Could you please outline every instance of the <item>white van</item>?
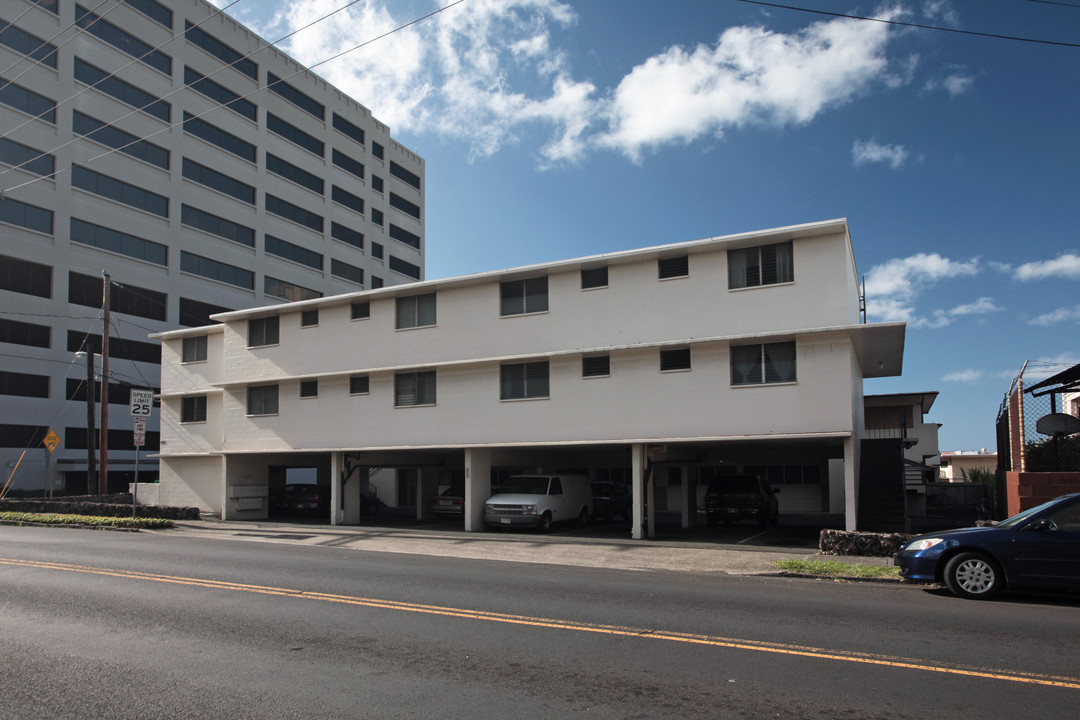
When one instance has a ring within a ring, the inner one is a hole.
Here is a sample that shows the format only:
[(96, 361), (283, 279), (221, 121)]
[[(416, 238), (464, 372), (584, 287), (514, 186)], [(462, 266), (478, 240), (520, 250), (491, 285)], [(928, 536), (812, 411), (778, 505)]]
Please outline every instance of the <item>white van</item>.
[(593, 505), (591, 486), (588, 477), (583, 475), (536, 475), (513, 475), (505, 481), (498, 493), (487, 499), (484, 510), (484, 523), (491, 527), (537, 527), (542, 533), (550, 529), (551, 523), (576, 519), (584, 525), (592, 515)]

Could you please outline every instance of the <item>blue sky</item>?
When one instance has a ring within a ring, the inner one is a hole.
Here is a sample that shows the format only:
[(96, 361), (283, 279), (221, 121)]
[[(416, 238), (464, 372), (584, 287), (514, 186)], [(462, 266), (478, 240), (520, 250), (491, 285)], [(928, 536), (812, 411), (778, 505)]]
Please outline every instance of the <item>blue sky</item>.
[[(1048, 44), (1080, 42), (1080, 0), (947, 0), (864, 3), (829, 0), (789, 0), (800, 7), (966, 31), (955, 33), (822, 15), (728, 0), (467, 0), (319, 67), (316, 71), (369, 107), (398, 140), (426, 158), (428, 279), (841, 217), (849, 220), (859, 270), (866, 278), (870, 321), (908, 321), (904, 377), (867, 381), (867, 393), (940, 391), (929, 420), (941, 423), (942, 450), (993, 449), (995, 413), (1016, 372), (1029, 360), (1028, 378), (1040, 378), (1080, 362), (1080, 137), (1080, 47)], [(315, 64), (448, 4), (452, 0), (362, 0), (279, 45), (303, 63)], [(347, 4), (346, 0), (241, 0), (227, 11), (273, 41)], [(968, 34), (1009, 35), (1047, 42), (1027, 42)]]

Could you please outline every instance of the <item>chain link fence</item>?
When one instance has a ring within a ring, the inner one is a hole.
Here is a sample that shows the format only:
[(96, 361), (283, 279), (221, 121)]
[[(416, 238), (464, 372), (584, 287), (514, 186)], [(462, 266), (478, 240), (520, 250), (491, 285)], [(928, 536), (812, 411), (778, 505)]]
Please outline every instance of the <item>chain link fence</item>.
[(1080, 472), (1080, 434), (1039, 432), (1039, 420), (1057, 414), (1077, 416), (1080, 408), (1080, 390), (1062, 391), (1041, 387), (1045, 382), (1037, 382), (1040, 378), (1031, 379), (1025, 384), (1025, 366), (1013, 381), (999, 411), (997, 420), (998, 470), (1029, 472)]

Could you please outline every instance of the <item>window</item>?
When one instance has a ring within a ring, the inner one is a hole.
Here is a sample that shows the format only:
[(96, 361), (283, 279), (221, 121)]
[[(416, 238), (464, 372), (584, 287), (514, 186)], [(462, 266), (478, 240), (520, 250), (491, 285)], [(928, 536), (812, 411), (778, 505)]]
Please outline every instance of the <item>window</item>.
[(688, 276), (688, 256), (684, 255), (675, 257), (663, 258), (658, 259), (658, 279), (664, 279)]
[[(136, 341), (112, 336), (109, 341), (109, 353), (111, 358), (161, 365), (161, 344)], [(102, 345), (102, 338), (100, 334), (87, 334), (83, 331), (69, 330), (67, 336), (67, 348), (69, 352), (77, 352), (85, 349), (88, 345), (91, 352), (100, 353)], [(128, 400), (125, 398), (122, 403), (127, 404)]]
[(396, 328), (401, 329), (436, 325), (436, 293), (428, 294), (397, 298), (396, 315)]
[(41, 176), (51, 176), (55, 171), (55, 160), (54, 156), (6, 138), (0, 137), (0, 161), (15, 168)]
[(254, 122), (257, 120), (257, 105), (245, 99), (241, 95), (210, 79), (189, 67), (185, 66), (185, 84), (200, 93), (238, 114)]
[(255, 188), (239, 181), (228, 175), (222, 173), (184, 157), (182, 165), (182, 173), (184, 178), (203, 185), (217, 191), (233, 197), (250, 205), (255, 205)]
[(418, 219), (420, 218), (421, 214), (419, 206), (411, 202), (392, 192), (391, 191), (389, 198), (390, 205)]
[(273, 73), (267, 72), (267, 86), (271, 91), (312, 115), (321, 121), (325, 121), (325, 107), (314, 99), (283, 80)]
[(364, 281), (364, 273), (363, 269), (336, 259), (331, 259), (331, 276), (343, 279), (356, 284), (362, 285)]
[(371, 275), (371, 288), (374, 289), (382, 288), (384, 285), (384, 281), (380, 276)]
[(371, 152), (373, 156), (379, 159), (384, 159), (384, 147), (380, 144), (374, 141), (371, 145)]
[(351, 304), (350, 313), (350, 320), (365, 319), (370, 318), (370, 302), (366, 301), (361, 302), (355, 302)]
[(503, 364), (500, 368), (500, 396), (502, 400), (537, 398), (549, 398), (549, 362), (545, 360), (534, 362)]
[(185, 111), (184, 116), (184, 131), (193, 135), (243, 159), (252, 163), (256, 163), (256, 146), (203, 120)]
[(372, 175), (371, 182), (372, 190), (381, 194), (384, 192), (384, 182), (381, 177), (376, 175)]
[(4, 255), (0, 255), (0, 289), (13, 292), (45, 298), (51, 298), (52, 281), (52, 267)]
[(184, 251), (181, 251), (181, 271), (249, 290), (254, 290), (254, 273), (246, 269)]
[[(47, 426), (39, 426), (20, 424), (0, 424), (0, 447), (24, 449), (34, 447), (41, 447), (44, 439), (51, 427)], [(65, 444), (65, 448), (71, 449), (71, 439), (69, 435)]]
[(421, 237), (403, 229), (392, 223), (389, 226), (389, 233), (390, 237), (414, 248), (420, 249), (421, 245)]
[(661, 372), (672, 371), (687, 370), (691, 369), (691, 352), (690, 348), (678, 348), (674, 349), (666, 349), (660, 351), (660, 368)]
[(201, 395), (181, 398), (181, 423), (187, 423), (206, 422), (207, 416), (207, 395)]
[(352, 174), (361, 179), (364, 179), (364, 165), (333, 147), (332, 152), (332, 163), (336, 166)]
[(167, 75), (171, 75), (172, 67), (172, 58), (123, 29), (111, 23), (100, 16), (76, 4), (75, 9), (75, 24), (119, 50), (135, 58), (139, 61)]
[(44, 348), (50, 348), (51, 344), (50, 337), (50, 326), (41, 325), (0, 318), (0, 343), (5, 343)]
[(365, 131), (358, 126), (352, 123), (337, 113), (333, 113), (332, 124), (333, 128), (362, 145), (365, 143)]
[(324, 181), (318, 176), (302, 169), (268, 152), (265, 161), (267, 170), (310, 190), (321, 195), (324, 191)]
[(137, 136), (119, 129), (75, 110), (73, 114), (73, 132), (130, 156), (166, 170), (170, 168), (170, 151), (164, 148), (144, 140), (140, 140)]
[(391, 270), (407, 276), (415, 280), (420, 280), (421, 273), (419, 266), (407, 262), (391, 254), (388, 265)]
[(255, 247), (255, 232), (253, 228), (239, 224), (188, 205), (182, 205), (181, 212), (181, 220), (182, 224), (249, 247)]
[(610, 355), (605, 354), (603, 355), (584, 356), (582, 359), (582, 377), (606, 377), (610, 375)]
[(500, 282), (500, 314), (503, 316), (543, 312), (548, 311), (548, 280), (547, 276), (527, 279)]
[(734, 289), (780, 283), (793, 282), (793, 256), (792, 241), (783, 243), (732, 250), (728, 250), (729, 288)]
[(269, 212), (309, 228), (319, 233), (323, 232), (324, 222), (323, 217), (268, 193), (265, 194), (265, 209)]
[(349, 391), (351, 395), (368, 394), (369, 392), (369, 376), (365, 375), (355, 375), (350, 377), (350, 389)]
[(171, 122), (171, 104), (139, 88), (116, 77), (110, 77), (108, 73), (76, 57), (74, 63), (74, 78), (102, 92), (151, 116), (167, 122)]
[(183, 338), (182, 343), (182, 363), (203, 362), (207, 361), (207, 348), (208, 336), (204, 335), (199, 336)]
[(390, 161), (390, 173), (394, 176), (419, 190), (421, 187), (421, 181), (420, 177), (395, 162)]
[(6, 197), (0, 196), (0, 222), (8, 223), (51, 235), (53, 231), (53, 212), (49, 210)]
[(275, 345), (279, 343), (279, 316), (273, 316), (264, 318), (252, 319), (248, 321), (248, 340), (247, 347), (251, 348), (264, 346)]
[(172, 29), (172, 11), (155, 0), (124, 0), (125, 3), (154, 20), (168, 29)]
[(332, 185), (332, 200), (360, 214), (364, 214), (364, 200), (336, 185)]
[(301, 327), (313, 327), (319, 325), (319, 309), (311, 309), (309, 310), (305, 310), (301, 312)]
[(5, 79), (0, 79), (0, 102), (28, 114), (52, 124), (56, 124), (56, 102), (13, 82), (9, 82)]
[(264, 294), (269, 296), (276, 297), (292, 302), (319, 298), (323, 296), (321, 292), (314, 290), (289, 282), (268, 276), (264, 276)]
[(425, 371), (423, 372), (399, 373), (395, 375), (395, 407), (427, 405), (433, 405), (436, 401), (436, 371)]
[(57, 47), (36, 36), (29, 33), (0, 19), (0, 44), (8, 47), (16, 52), (51, 68), (57, 69)]
[(384, 224), (384, 215), (383, 211), (378, 209), (372, 208), (371, 215), (371, 220), (372, 224), (382, 227)]
[(115, 201), (165, 218), (169, 217), (169, 199), (164, 196), (151, 192), (140, 187), (108, 176), (78, 165), (73, 165), (71, 169), (71, 182), (73, 186)]
[(384, 255), (384, 249), (382, 244), (373, 242), (371, 245), (371, 257), (378, 259), (383, 259)]
[(796, 382), (796, 345), (794, 341), (738, 346), (731, 347), (731, 383), (736, 386), (741, 385), (792, 382)]
[(264, 246), (267, 253), (319, 270), (323, 270), (323, 255), (270, 235), (264, 235)]
[(95, 247), (167, 267), (168, 248), (164, 245), (108, 228), (83, 221), (76, 218), (71, 218), (69, 236), (71, 241)]
[[(167, 318), (167, 294), (126, 283), (111, 282), (110, 303), (113, 312), (137, 316), (164, 322)], [(94, 308), (101, 308), (103, 303), (103, 282), (100, 276), (89, 276), (69, 271), (68, 302)]]
[(179, 325), (186, 327), (197, 327), (212, 324), (211, 315), (231, 311), (231, 309), (187, 298), (181, 297), (179, 301)]
[(300, 382), (299, 396), (302, 398), (318, 398), (318, 379), (313, 379), (311, 380), (305, 380)]
[(608, 268), (604, 266), (605, 267), (581, 269), (581, 289), (586, 289), (607, 287), (608, 283)]
[(278, 411), (278, 384), (252, 386), (247, 389), (247, 415), (251, 416), (262, 415), (276, 415)]
[(5, 371), (0, 371), (0, 395), (42, 398), (49, 398), (49, 376)]
[(301, 130), (271, 113), (266, 112), (266, 125), (267, 129), (321, 158), (324, 153), (324, 144), (315, 137)]
[(35, 4), (40, 8), (58, 15), (58, 0), (36, 0)]
[(249, 59), (244, 58), (243, 54), (223, 43), (189, 21), (185, 21), (186, 30), (185, 35), (187, 40), (228, 65), (233, 67), (240, 72), (257, 81), (258, 77), (258, 65)]
[(331, 236), (332, 238), (351, 245), (360, 249), (364, 249), (364, 236), (363, 234), (337, 222), (332, 221), (331, 228)]

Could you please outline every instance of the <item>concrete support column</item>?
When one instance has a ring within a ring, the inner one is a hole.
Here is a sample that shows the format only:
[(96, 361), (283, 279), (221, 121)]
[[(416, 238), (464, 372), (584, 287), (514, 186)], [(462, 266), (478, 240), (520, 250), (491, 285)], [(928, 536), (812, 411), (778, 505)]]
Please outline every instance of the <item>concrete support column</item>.
[(331, 452), (330, 457), (330, 520), (331, 526), (341, 524), (343, 514), (342, 509), (342, 475), (344, 462), (342, 452)]
[(681, 504), (682, 524), (683, 529), (697, 528), (697, 468), (684, 466), (680, 468), (682, 480), (682, 500)]
[(438, 493), (439, 468), (423, 467), (416, 472), (416, 515), (418, 520), (431, 520), (434, 515), (431, 508), (432, 502)]
[(858, 491), (858, 472), (859, 456), (856, 439), (848, 436), (844, 441), (844, 477), (845, 499), (845, 531), (855, 531), (857, 527)]
[[(646, 536), (645, 519), (646, 504), (648, 503), (651, 511), (652, 506), (651, 499), (652, 494), (651, 488), (654, 483), (648, 483), (649, 490), (647, 491), (644, 475), (647, 464), (646, 446), (641, 443), (633, 445), (631, 450), (632, 456), (632, 531), (631, 535), (633, 539), (642, 539)], [(651, 518), (654, 513), (650, 512), (650, 525), (653, 522)], [(648, 534), (651, 538), (651, 529)]]
[(360, 521), (360, 496), (362, 485), (367, 480), (369, 467), (362, 466), (355, 469), (343, 483), (341, 488), (342, 500), (341, 523), (347, 525), (358, 525)]
[(483, 532), (485, 528), (483, 520), (484, 503), (490, 495), (491, 481), (492, 453), (490, 449), (482, 448), (468, 448), (465, 452), (465, 532)]

